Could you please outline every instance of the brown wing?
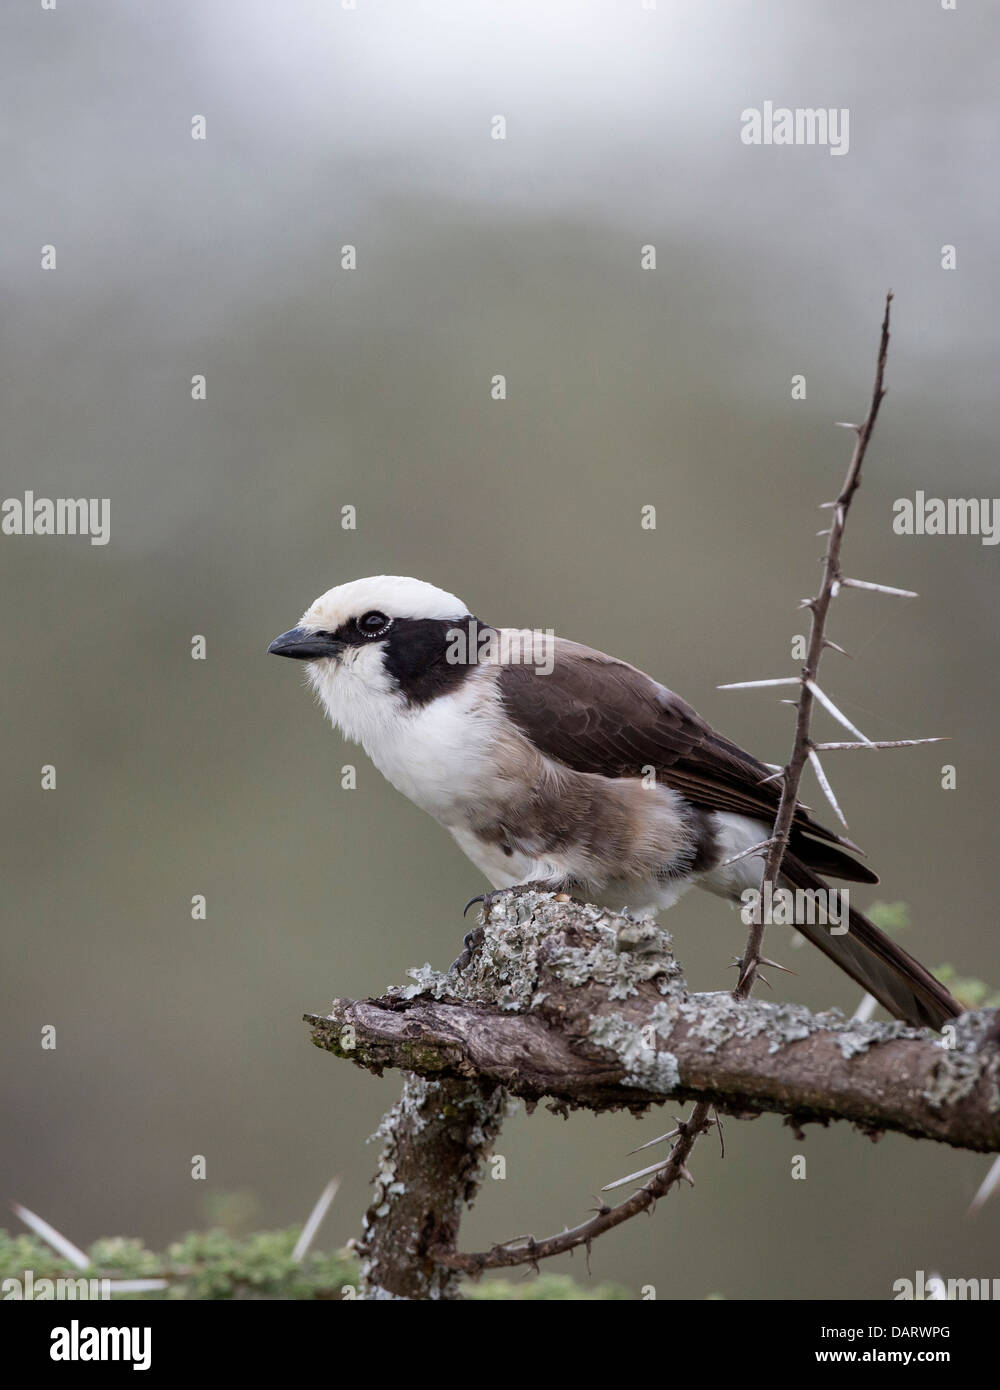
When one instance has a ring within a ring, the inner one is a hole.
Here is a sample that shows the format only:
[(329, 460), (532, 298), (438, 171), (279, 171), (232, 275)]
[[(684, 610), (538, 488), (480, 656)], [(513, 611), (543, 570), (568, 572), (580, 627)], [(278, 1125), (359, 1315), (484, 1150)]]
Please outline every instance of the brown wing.
[[(544, 675), (525, 665), (504, 665), (499, 671), (499, 689), (507, 714), (543, 753), (575, 770), (613, 777), (640, 776), (644, 767), (654, 766), (660, 780), (705, 810), (729, 812), (774, 821), (781, 793), (765, 765), (716, 732), (682, 699), (631, 665), (575, 643), (556, 638), (553, 670)], [(877, 876), (835, 847), (842, 844), (856, 848), (819, 824), (800, 805), (795, 816), (795, 850), (816, 871), (860, 881), (877, 882)], [(817, 837), (824, 845), (801, 837)]]

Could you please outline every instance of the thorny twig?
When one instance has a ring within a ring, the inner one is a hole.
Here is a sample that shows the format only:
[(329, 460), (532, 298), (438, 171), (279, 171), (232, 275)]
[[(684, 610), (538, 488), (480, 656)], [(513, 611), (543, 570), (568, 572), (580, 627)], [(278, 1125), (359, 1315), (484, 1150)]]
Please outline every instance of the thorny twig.
[[(807, 761), (812, 763), (825, 789), (830, 786), (823, 773), (810, 732), (814, 702), (818, 701), (860, 740), (860, 747), (871, 746), (870, 741), (848, 721), (816, 683), (823, 650), (830, 644), (824, 635), (829, 608), (840, 588), (846, 586), (880, 591), (910, 597), (909, 591), (844, 578), (841, 569), (841, 550), (848, 509), (861, 480), (861, 469), (885, 391), (883, 383), (890, 336), (890, 308), (893, 297), (891, 291), (886, 298), (873, 391), (867, 416), (860, 426), (852, 426), (858, 435), (843, 486), (831, 509), (833, 513), (819, 594), (803, 603), (811, 612), (811, 629), (805, 664), (795, 683), (800, 685), (794, 741), (791, 755), (781, 774), (781, 798), (765, 860), (761, 889), (769, 883), (776, 887), (791, 832), (802, 774)], [(738, 998), (748, 998), (758, 975), (764, 931), (764, 913), (756, 913), (750, 928), (735, 994)], [(830, 790), (828, 794), (840, 819), (844, 820)], [(768, 684), (786, 684), (787, 680), (774, 680)]]
[(592, 1240), (644, 1211), (652, 1211), (657, 1200), (665, 1195), (681, 1179), (694, 1186), (686, 1162), (699, 1136), (717, 1122), (711, 1116), (711, 1102), (697, 1102), (688, 1121), (677, 1121), (678, 1137), (667, 1160), (650, 1181), (615, 1207), (602, 1206), (591, 1219), (573, 1228), (538, 1241), (531, 1237), (522, 1243), (499, 1244), (484, 1252), (468, 1253), (440, 1248), (432, 1252), (435, 1259), (446, 1266), (475, 1276), (487, 1269), (527, 1264), (535, 1268), (541, 1259), (569, 1252), (582, 1245), (587, 1249), (588, 1261)]

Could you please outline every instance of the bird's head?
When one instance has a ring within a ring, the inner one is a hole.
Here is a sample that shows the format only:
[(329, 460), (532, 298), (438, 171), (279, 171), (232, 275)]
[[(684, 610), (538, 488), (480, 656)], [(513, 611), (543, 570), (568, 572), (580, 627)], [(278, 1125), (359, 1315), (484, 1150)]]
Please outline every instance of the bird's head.
[(383, 722), (392, 712), (437, 697), (464, 677), (464, 665), (448, 658), (455, 647), (454, 632), (472, 621), (468, 607), (454, 595), (418, 579), (395, 576), (378, 576), (351, 581), (328, 590), (308, 608), (297, 626), (275, 638), (268, 648), (269, 653), (306, 662), (308, 678), (332, 718), (349, 737), (362, 739), (372, 720)]

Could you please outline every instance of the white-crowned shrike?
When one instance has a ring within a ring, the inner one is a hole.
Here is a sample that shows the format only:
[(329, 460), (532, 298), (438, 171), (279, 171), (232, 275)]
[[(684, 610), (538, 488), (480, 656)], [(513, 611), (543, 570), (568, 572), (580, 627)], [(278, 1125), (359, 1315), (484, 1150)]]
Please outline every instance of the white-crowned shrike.
[[(725, 862), (769, 838), (781, 793), (767, 766), (716, 732), (681, 698), (628, 663), (571, 641), (483, 624), (454, 595), (410, 577), (376, 576), (333, 587), (312, 604), (297, 626), (272, 641), (269, 652), (306, 662), (308, 678), (332, 721), (347, 738), (360, 744), (391, 784), (444, 825), (495, 890), (534, 882), (593, 903), (645, 913), (671, 906), (693, 884), (733, 901), (761, 883), (761, 855)], [(951, 995), (929, 972), (853, 907), (839, 935), (825, 925), (796, 919), (795, 927), (900, 1019), (937, 1028), (962, 1011)], [(797, 808), (782, 878), (793, 889), (823, 892), (827, 876), (864, 884), (878, 877), (846, 851), (856, 848)]]

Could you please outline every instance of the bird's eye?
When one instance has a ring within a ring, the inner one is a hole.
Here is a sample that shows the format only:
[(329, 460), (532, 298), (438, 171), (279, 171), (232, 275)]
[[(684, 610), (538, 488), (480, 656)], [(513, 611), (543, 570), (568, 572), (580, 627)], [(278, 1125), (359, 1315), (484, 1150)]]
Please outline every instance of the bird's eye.
[(357, 622), (357, 626), (362, 636), (369, 638), (375, 638), (384, 634), (391, 625), (392, 619), (377, 611), (372, 611), (363, 615)]

